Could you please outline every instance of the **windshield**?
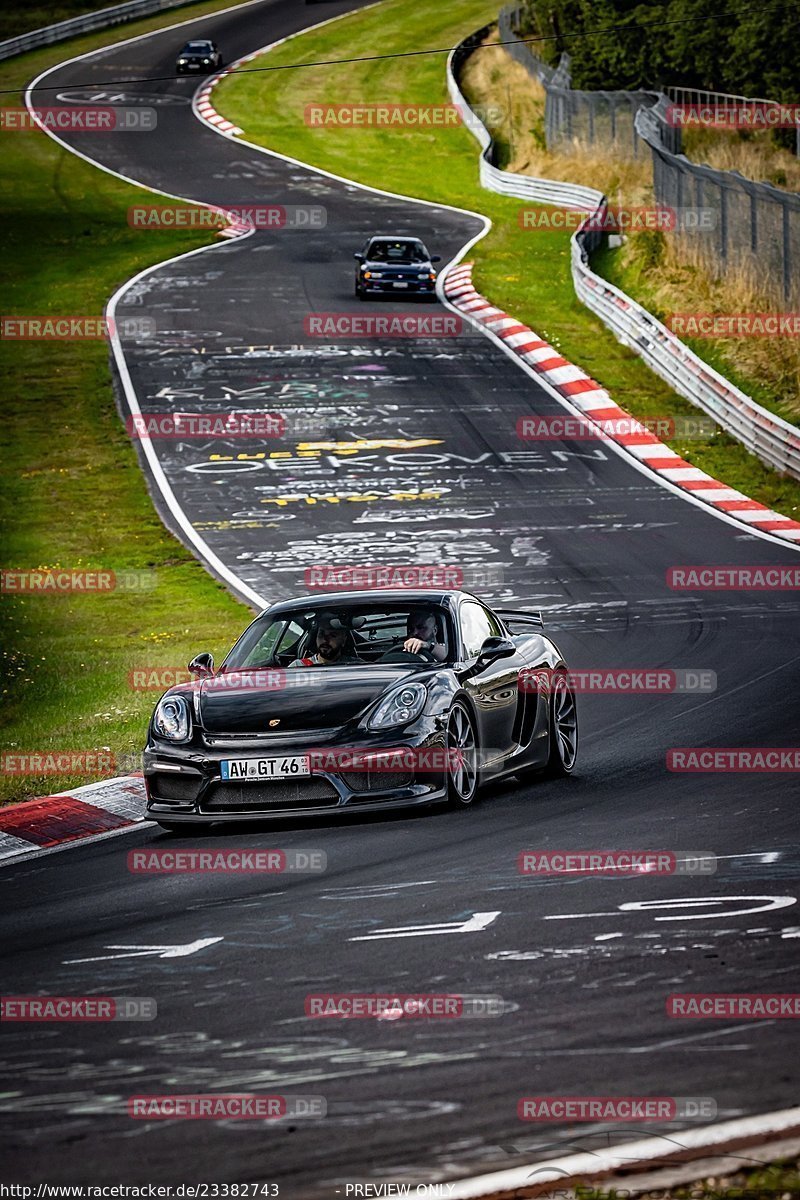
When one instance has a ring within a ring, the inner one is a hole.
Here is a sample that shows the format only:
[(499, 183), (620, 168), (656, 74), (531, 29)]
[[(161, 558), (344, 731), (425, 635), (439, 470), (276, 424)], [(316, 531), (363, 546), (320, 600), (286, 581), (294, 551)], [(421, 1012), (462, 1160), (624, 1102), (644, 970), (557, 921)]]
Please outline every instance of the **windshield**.
[(225, 672), (279, 667), (288, 668), (317, 665), (360, 666), (392, 662), (412, 666), (448, 661), (454, 643), (448, 612), (436, 605), (406, 603), (342, 605), (312, 603), (307, 608), (266, 614), (254, 622), (231, 651), (222, 668)]
[(190, 42), (185, 47), (183, 53), (210, 53), (212, 49), (211, 43), (207, 42)]
[(372, 241), (366, 256), (370, 261), (407, 263), (414, 262), (428, 262), (428, 256), (426, 250), (419, 242), (403, 240), (395, 241)]

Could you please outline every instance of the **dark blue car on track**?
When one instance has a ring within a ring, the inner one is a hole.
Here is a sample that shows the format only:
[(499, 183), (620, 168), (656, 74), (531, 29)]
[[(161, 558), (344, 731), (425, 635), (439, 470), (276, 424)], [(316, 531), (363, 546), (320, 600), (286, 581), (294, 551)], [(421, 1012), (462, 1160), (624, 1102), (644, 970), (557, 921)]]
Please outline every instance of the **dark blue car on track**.
[(441, 256), (430, 254), (421, 239), (413, 237), (400, 237), (384, 235), (375, 235), (366, 242), (362, 250), (354, 254), (357, 264), (355, 275), (355, 296), (364, 301), (377, 294), (392, 294), (401, 296), (405, 293), (435, 297), (436, 273), (432, 264), (441, 261)]

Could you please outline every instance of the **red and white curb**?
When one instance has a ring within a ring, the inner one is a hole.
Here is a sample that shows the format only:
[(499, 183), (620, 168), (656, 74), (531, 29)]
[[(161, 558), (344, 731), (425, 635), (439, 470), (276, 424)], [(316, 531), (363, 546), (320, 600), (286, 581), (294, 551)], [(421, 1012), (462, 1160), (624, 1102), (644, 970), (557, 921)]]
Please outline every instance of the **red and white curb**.
[(221, 132), (234, 136), (242, 134), (243, 130), (219, 114), (210, 102), (210, 96), (214, 87), (224, 76), (227, 72), (223, 71), (213, 76), (199, 89), (194, 98), (193, 105), (197, 113), (201, 115), (203, 120)]
[[(636, 1194), (636, 1172), (648, 1168), (704, 1160), (699, 1174), (689, 1170), (684, 1178), (695, 1179), (718, 1172), (708, 1169), (708, 1155), (721, 1156), (727, 1152), (763, 1148), (767, 1157), (771, 1151), (770, 1143), (800, 1133), (800, 1108), (797, 1107), (668, 1134), (606, 1148), (598, 1148), (461, 1180), (449, 1185), (448, 1200), (477, 1200), (481, 1197), (491, 1197), (495, 1200), (514, 1197), (554, 1196), (553, 1185), (557, 1185), (556, 1195), (567, 1195), (571, 1187), (615, 1176), (620, 1172), (619, 1189), (624, 1194)], [(764, 1159), (748, 1156), (739, 1163), (737, 1169), (760, 1166)]]
[(216, 130), (231, 138), (244, 134), (244, 130), (228, 120), (216, 111), (210, 99), (212, 91), (226, 76), (237, 68), (263, 55), (265, 49), (261, 48), (237, 59), (224, 69), (211, 76), (195, 94), (192, 103), (193, 112), (205, 123), (211, 126)]
[(141, 776), (126, 776), (101, 781), (66, 792), (38, 798), (0, 809), (0, 862), (39, 850), (56, 848), (61, 845), (117, 831), (137, 824), (145, 820), (146, 800), (144, 782)]
[[(212, 76), (196, 93), (192, 102), (193, 111), (202, 122), (210, 126), (215, 130), (231, 138), (242, 135), (244, 131), (217, 112), (210, 100), (213, 89), (234, 67), (251, 60), (259, 55), (260, 51), (250, 54), (238, 60), (228, 68)], [(254, 230), (252, 225), (233, 216), (228, 216), (229, 224), (218, 233), (219, 238), (237, 238)]]
[(461, 263), (446, 275), (443, 293), (452, 305), (498, 337), (538, 375), (587, 419), (598, 425), (602, 422), (603, 436), (617, 443), (653, 473), (692, 495), (694, 499), (748, 526), (795, 543), (800, 542), (800, 523), (773, 510), (719, 481), (685, 460), (642, 425), (629, 432), (613, 432), (605, 422), (619, 422), (630, 429), (635, 420), (612, 400), (608, 392), (528, 327), (492, 304), (474, 288), (472, 281), (473, 263)]

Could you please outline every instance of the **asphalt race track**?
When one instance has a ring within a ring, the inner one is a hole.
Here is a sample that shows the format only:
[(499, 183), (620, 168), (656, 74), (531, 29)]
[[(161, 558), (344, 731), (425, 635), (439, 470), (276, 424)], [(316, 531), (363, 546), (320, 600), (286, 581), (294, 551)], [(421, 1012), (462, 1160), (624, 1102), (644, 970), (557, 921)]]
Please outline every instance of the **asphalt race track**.
[[(305, 592), (305, 569), (316, 564), (437, 562), (487, 570), (486, 599), (537, 606), (573, 668), (639, 666), (712, 669), (719, 680), (714, 694), (579, 697), (582, 759), (572, 779), (530, 786), (502, 785), (471, 811), (215, 831), (201, 845), (322, 849), (328, 871), (298, 876), (138, 876), (128, 872), (127, 853), (141, 846), (197, 846), (197, 836), (171, 837), (149, 824), (130, 834), (8, 866), (0, 872), (6, 992), (151, 996), (159, 1003), (156, 1022), (3, 1028), (3, 1154), (8, 1178), (72, 1183), (250, 1181), (278, 1183), (281, 1197), (335, 1197), (348, 1182), (395, 1179), (428, 1184), (641, 1134), (642, 1127), (530, 1125), (516, 1119), (517, 1101), (528, 1094), (710, 1097), (721, 1120), (791, 1104), (791, 1064), (800, 1050), (792, 1021), (671, 1020), (664, 1007), (670, 992), (786, 992), (792, 989), (800, 932), (796, 781), (791, 774), (674, 774), (664, 764), (670, 746), (797, 746), (800, 733), (800, 636), (792, 592), (672, 592), (665, 572), (679, 564), (791, 564), (797, 551), (750, 534), (673, 494), (609, 449), (586, 443), (524, 443), (514, 433), (518, 416), (564, 411), (487, 338), (326, 340), (306, 335), (304, 319), (318, 312), (409, 312), (411, 303), (358, 304), (352, 296), (353, 252), (372, 231), (418, 233), (446, 263), (482, 226), (474, 216), (376, 195), (224, 139), (192, 116), (195, 80), (124, 85), (158, 108), (153, 134), (70, 135), (75, 148), (125, 176), (177, 196), (215, 203), (319, 204), (327, 210), (324, 230), (259, 232), (157, 268), (125, 294), (117, 313), (154, 318), (156, 336), (125, 341), (125, 355), (143, 413), (281, 410), (298, 436), (255, 449), (252, 443), (156, 441), (158, 459), (181, 506), (214, 555), (265, 601)], [(104, 86), (139, 75), (169, 75), (181, 40), (211, 35), (231, 60), (353, 4), (302, 5), (281, 0), (194, 22), (57, 69), (35, 101), (103, 102)], [(715, 876), (526, 878), (516, 870), (520, 851), (539, 848), (668, 848), (720, 855)], [(325, 1097), (328, 1117), (262, 1123), (129, 1120), (127, 1097), (168, 1093), (263, 1092)], [(303, 1008), (308, 992), (480, 993), (504, 998), (505, 1015), (473, 1020), (309, 1020)], [(453, 923), (447, 932), (377, 937), (394, 928)], [(476, 913), (494, 914), (483, 929), (456, 929)], [(150, 948), (192, 945), (216, 938), (176, 958)]]

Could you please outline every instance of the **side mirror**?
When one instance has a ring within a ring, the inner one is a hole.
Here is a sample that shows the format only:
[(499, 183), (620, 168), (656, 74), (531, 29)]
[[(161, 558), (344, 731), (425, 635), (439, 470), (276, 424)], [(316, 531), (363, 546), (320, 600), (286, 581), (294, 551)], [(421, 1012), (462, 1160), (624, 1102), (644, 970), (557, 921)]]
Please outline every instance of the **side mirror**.
[(442, 260), (440, 255), (435, 255), (431, 256), (430, 261), (432, 263), (440, 262)]
[(364, 261), (364, 254), (360, 252), (356, 252), (353, 256), (357, 261)]
[(475, 665), (477, 671), (481, 671), (496, 661), (513, 656), (517, 653), (517, 648), (513, 641), (505, 637), (493, 636), (485, 639), (482, 645)]
[(208, 678), (214, 675), (214, 662), (212, 654), (208, 652), (202, 652), (194, 657), (188, 664), (188, 670), (191, 674), (201, 678)]

